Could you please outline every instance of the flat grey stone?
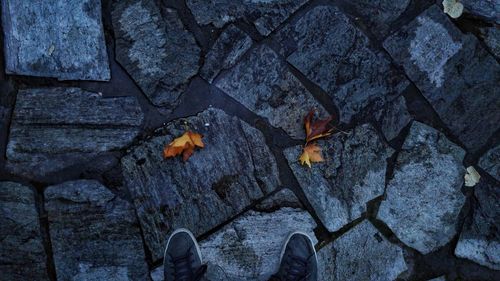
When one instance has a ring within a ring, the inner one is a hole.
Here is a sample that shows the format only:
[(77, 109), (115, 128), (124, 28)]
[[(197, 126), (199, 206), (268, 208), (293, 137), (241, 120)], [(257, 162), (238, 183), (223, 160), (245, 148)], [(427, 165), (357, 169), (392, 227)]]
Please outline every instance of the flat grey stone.
[(392, 101), (388, 101), (380, 111), (378, 112), (376, 117), (380, 124), (382, 130), (387, 140), (391, 140), (398, 136), (402, 129), (404, 128), (411, 122), (412, 118), (407, 109), (406, 104), (405, 98), (402, 96), (400, 96)]
[(205, 62), (199, 74), (209, 82), (212, 83), (215, 77), (223, 70), (228, 69), (236, 64), (245, 53), (249, 50), (252, 45), (252, 40), (248, 34), (231, 24), (224, 30), (205, 57)]
[(323, 247), (318, 253), (318, 266), (319, 280), (326, 281), (365, 280), (381, 281), (390, 280), (394, 280), (403, 272), (407, 269), (402, 249), (396, 245), (392, 244), (368, 221), (364, 220), (331, 243)]
[(197, 74), (199, 68), (200, 50), (192, 34), (185, 29), (176, 11), (166, 8), (160, 11), (154, 0), (130, 0), (118, 1), (113, 2), (112, 19), (115, 33), (116, 47), (116, 57), (119, 62), (131, 76), (154, 105), (164, 107), (170, 110), (176, 106), (179, 96), (184, 92), (191, 77)]
[(29, 187), (13, 182), (0, 182), (0, 275), (2, 280), (49, 280), (46, 263), (47, 259), (40, 231), (39, 217), (35, 203), (35, 194)]
[(324, 90), (336, 104), (340, 112), (340, 121), (349, 123), (353, 116), (361, 112), (372, 103), (376, 109), (381, 106), (388, 96), (400, 94), (408, 85), (408, 81), (401, 75), (391, 68), (389, 60), (382, 52), (371, 50), (368, 38), (340, 10), (333, 6), (317, 6), (306, 14), (298, 21), (291, 23), (279, 32), (275, 38), (281, 47), (281, 53), (287, 57), (287, 61)]
[(303, 139), (305, 135), (303, 127), (303, 118), (311, 109), (316, 108), (321, 116), (326, 116), (327, 112), (314, 98), (288, 69), (285, 63), (280, 60), (277, 54), (268, 47), (264, 45), (260, 45), (252, 50), (248, 56), (227, 73), (216, 80), (214, 84), (219, 88), (245, 106), (256, 114), (268, 119), (271, 125), (282, 129), (292, 137), (298, 139)]
[[(275, 160), (271, 151), (267, 146), (261, 132), (236, 118), (229, 116), (217, 109), (209, 109), (195, 116), (171, 122), (161, 131), (161, 135), (153, 138), (132, 149), (122, 160), (124, 180), (133, 198), (143, 231), (145, 242), (152, 254), (155, 261), (162, 257), (167, 235), (178, 227), (189, 228), (197, 237), (237, 214), (254, 201), (275, 190), (279, 184), (278, 172)], [(204, 148), (196, 151), (188, 161), (184, 162), (179, 158), (165, 160), (162, 156), (163, 147), (185, 132), (185, 120), (190, 129), (203, 135)]]
[(371, 200), (383, 194), (385, 185), (385, 176), (387, 163), (386, 159), (394, 152), (377, 134), (375, 130), (371, 125), (366, 124), (357, 127), (346, 134), (339, 133), (326, 140), (318, 141), (318, 145), (322, 148), (322, 154), (325, 161), (320, 163), (313, 163), (312, 168), (301, 166), (298, 160), (303, 148), (299, 146), (286, 149), (284, 153), (293, 172), (306, 196), (322, 222), (330, 232), (336, 231), (352, 221), (361, 217), (362, 213), (366, 211), (366, 203)]
[(500, 186), (488, 183), (483, 180), (474, 187), (474, 193), (477, 200), (471, 224), (465, 224), (461, 234), (457, 245), (455, 249), (455, 255), (464, 258), (471, 260), (479, 264), (495, 270), (500, 270), (500, 234), (498, 230), (500, 229)]
[(92, 159), (101, 153), (120, 149), (130, 144), (139, 133), (143, 118), (141, 109), (135, 97), (104, 98), (96, 93), (87, 92), (78, 88), (40, 88), (36, 89), (19, 90), (11, 124), (6, 154), (7, 158), (7, 168), (14, 173), (36, 179), (48, 176), (52, 173), (77, 164), (83, 163)]
[(500, 81), (500, 64), (484, 49), (473, 35), (462, 33), (437, 6), (432, 6), (395, 34), (386, 39), (384, 46), (398, 64), (403, 66), (407, 74), (434, 108), (443, 121), (461, 141), (468, 148), (475, 151), (481, 148), (500, 127), (500, 103), (498, 81)]
[(88, 180), (78, 180), (48, 187), (45, 191), (45, 207), (48, 216), (53, 255), (58, 280), (121, 280), (125, 281), (140, 280), (146, 280), (148, 273), (148, 269), (137, 219), (132, 205), (117, 196), (96, 181)]
[(498, 24), (500, 24), (500, 2), (497, 0), (461, 0), (460, 2), (462, 3), (467, 11), (471, 13), (485, 18), (494, 21)]
[(492, 148), (485, 153), (480, 159), (478, 165), (484, 170), (499, 181), (500, 181), (500, 145), (496, 145), (498, 146)]
[(402, 242), (424, 254), (430, 253), (449, 242), (457, 232), (458, 215), (465, 201), (465, 197), (461, 191), (464, 180), (465, 170), (462, 163), (465, 154), (464, 150), (451, 142), (440, 132), (424, 124), (414, 121), (397, 159), (393, 178), (389, 181), (386, 193), (386, 199), (382, 201), (377, 215), (395, 234)]
[(5, 67), (7, 73), (12, 74), (48, 77), (53, 77), (62, 80), (94, 80), (107, 81), (111, 78), (101, 18), (101, 0), (58, 0), (34, 1), (4, 0), (2, 4), (2, 22), (4, 34)]
[(226, 23), (235, 21), (241, 19), (253, 23), (257, 30), (263, 35), (267, 36), (293, 13), (308, 1), (306, 0), (268, 0), (264, 1), (256, 0), (187, 0), (186, 3), (193, 14), (197, 22), (201, 25), (206, 25), (211, 24), (218, 28), (223, 27)]

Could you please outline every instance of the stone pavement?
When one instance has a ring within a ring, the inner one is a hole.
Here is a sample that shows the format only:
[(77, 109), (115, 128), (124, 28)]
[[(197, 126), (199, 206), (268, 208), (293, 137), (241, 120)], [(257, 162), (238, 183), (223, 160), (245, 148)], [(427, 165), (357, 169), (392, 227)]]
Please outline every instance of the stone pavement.
[[(466, 10), (460, 18), (452, 19), (443, 13), (441, 1), (329, 0), (100, 0), (71, 1), (51, 0), (34, 3), (17, 0), (2, 0), (2, 47), (0, 82), (0, 280), (163, 280), (161, 267), (166, 239), (175, 228), (188, 227), (199, 238), (210, 280), (266, 280), (278, 267), (280, 247), (289, 232), (298, 230), (310, 233), (318, 251), (320, 280), (500, 280), (500, 3), (495, 0), (461, 0)], [(304, 136), (303, 117), (314, 107), (320, 116), (332, 115), (339, 132), (319, 142), (325, 161), (308, 168), (298, 163)], [(203, 135), (204, 148), (196, 151), (188, 161), (162, 158), (163, 147), (188, 128)], [(482, 178), (473, 188), (463, 185), (467, 166), (474, 166)]]

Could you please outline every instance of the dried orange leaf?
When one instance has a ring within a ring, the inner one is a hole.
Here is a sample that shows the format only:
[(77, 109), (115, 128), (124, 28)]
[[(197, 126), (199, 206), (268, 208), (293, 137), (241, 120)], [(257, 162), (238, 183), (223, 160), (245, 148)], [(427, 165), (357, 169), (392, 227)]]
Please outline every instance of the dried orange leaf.
[(192, 131), (187, 131), (181, 136), (175, 139), (168, 145), (164, 148), (163, 153), (164, 158), (174, 157), (181, 154), (183, 155), (183, 161), (187, 161), (189, 157), (193, 154), (195, 147), (203, 148), (204, 144), (201, 139), (203, 138), (200, 134), (191, 132)]
[(313, 120), (314, 115), (315, 111), (311, 110), (304, 119), (305, 128), (306, 132), (306, 143), (317, 139), (331, 135), (333, 131), (333, 127), (330, 126), (330, 123), (333, 119), (333, 115), (325, 119)]
[(310, 169), (311, 167), (311, 162), (323, 162), (324, 160), (321, 155), (321, 148), (315, 144), (308, 144), (303, 148), (303, 152), (300, 157), (299, 160), (300, 164), (309, 166)]

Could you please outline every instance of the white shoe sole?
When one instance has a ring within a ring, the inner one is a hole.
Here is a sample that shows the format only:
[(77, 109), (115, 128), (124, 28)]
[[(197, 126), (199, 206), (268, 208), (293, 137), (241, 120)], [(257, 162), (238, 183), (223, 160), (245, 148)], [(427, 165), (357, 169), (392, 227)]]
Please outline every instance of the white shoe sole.
[(183, 228), (178, 228), (180, 229), (176, 229), (170, 236), (167, 242), (164, 253), (164, 260), (165, 258), (167, 253), (168, 247), (173, 236), (176, 234), (183, 232), (188, 234), (194, 242), (197, 253), (200, 258), (200, 261), (203, 265), (203, 261), (200, 248), (196, 239), (192, 233), (187, 229)]
[(307, 233), (300, 231), (296, 231), (291, 233), (290, 233), (285, 241), (285, 243), (283, 244), (280, 256), (280, 260), (279, 264), (281, 264), (286, 248), (287, 245), (289, 241), (294, 234), (299, 234), (303, 235), (307, 237), (313, 250), (315, 259), (316, 260), (316, 264), (318, 264), (317, 254), (315, 249), (314, 244), (311, 238)]

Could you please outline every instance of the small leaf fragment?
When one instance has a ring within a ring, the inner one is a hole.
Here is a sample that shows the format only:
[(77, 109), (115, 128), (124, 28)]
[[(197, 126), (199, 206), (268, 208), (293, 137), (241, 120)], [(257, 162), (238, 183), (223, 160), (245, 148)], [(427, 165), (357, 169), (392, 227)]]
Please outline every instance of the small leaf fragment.
[(164, 158), (174, 157), (181, 154), (183, 155), (183, 161), (187, 161), (194, 152), (195, 147), (203, 148), (204, 144), (201, 139), (202, 139), (202, 135), (195, 133), (191, 131), (187, 131), (181, 136), (175, 139), (168, 145), (164, 148), (163, 153)]
[(306, 133), (306, 143), (317, 139), (331, 135), (333, 131), (333, 127), (330, 126), (330, 122), (333, 120), (333, 116), (329, 116), (328, 118), (321, 120), (322, 119), (317, 120), (313, 120), (315, 110), (311, 110), (304, 118), (304, 122)]
[(465, 186), (470, 187), (472, 187), (476, 185), (479, 181), (481, 177), (478, 172), (477, 172), (473, 166), (470, 166), (466, 168), (467, 171), (464, 177), (465, 181)]
[(322, 157), (321, 152), (321, 148), (315, 144), (308, 144), (303, 148), (303, 152), (299, 158), (299, 162), (303, 165), (307, 165), (310, 169), (311, 167), (311, 162), (323, 162), (324, 160)]
[(463, 12), (464, 7), (462, 3), (458, 2), (458, 0), (443, 0), (442, 5), (443, 3), (444, 12), (450, 16), (451, 17), (455, 19), (459, 17), (460, 17)]

